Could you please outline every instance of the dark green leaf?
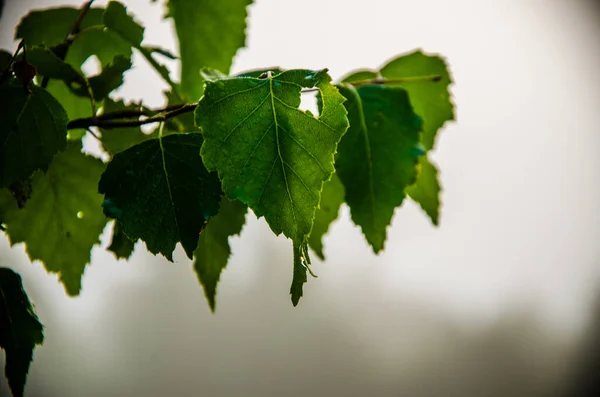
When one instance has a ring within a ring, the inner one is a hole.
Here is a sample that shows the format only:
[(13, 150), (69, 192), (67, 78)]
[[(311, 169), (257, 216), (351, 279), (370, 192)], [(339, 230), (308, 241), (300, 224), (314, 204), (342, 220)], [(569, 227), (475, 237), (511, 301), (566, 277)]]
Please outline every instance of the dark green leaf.
[(37, 169), (46, 170), (57, 152), (65, 148), (67, 131), (66, 126), (68, 122), (67, 114), (59, 102), (43, 88), (36, 86), (31, 86), (31, 93), (27, 94), (25, 88), (15, 80), (11, 80), (0, 86), (0, 123), (3, 127), (0, 131), (0, 187), (7, 187), (16, 181), (26, 179)]
[(38, 172), (32, 177), (32, 194), (24, 208), (19, 209), (7, 190), (0, 190), (0, 218), (4, 222), (11, 244), (25, 243), (27, 252), (31, 260), (41, 260), (48, 272), (58, 273), (69, 295), (77, 295), (81, 287), (81, 277), (87, 264), (90, 260), (90, 252), (93, 246), (99, 242), (99, 237), (106, 223), (106, 219), (100, 209), (102, 198), (96, 191), (96, 185), (105, 166), (100, 160), (81, 153), (81, 142), (67, 144), (66, 150), (56, 155), (46, 173)]
[[(83, 76), (71, 65), (60, 59), (53, 51), (46, 47), (39, 46), (27, 47), (27, 61), (35, 66), (37, 70), (37, 73), (45, 77), (62, 80), (68, 84), (75, 84), (76, 88), (84, 87), (85, 83)], [(23, 60), (23, 53), (16, 59)]]
[(13, 271), (7, 268), (0, 267), (0, 346), (5, 352), (5, 375), (14, 397), (22, 397), (30, 364), (33, 358), (34, 346), (43, 344), (43, 327), (36, 315), (22, 284), (21, 277)]
[(345, 188), (346, 193), (345, 198), (350, 208), (353, 221), (360, 226), (368, 242), (376, 253), (383, 249), (386, 236), (386, 228), (390, 224), (395, 208), (401, 204), (405, 196), (404, 189), (415, 181), (418, 158), (423, 152), (419, 142), (419, 133), (422, 121), (413, 111), (406, 91), (399, 88), (392, 89), (384, 86), (368, 85), (355, 88), (346, 84), (339, 89), (348, 100), (346, 104), (350, 121), (350, 128), (339, 144), (336, 166), (337, 173)]
[[(157, 136), (143, 133), (140, 127), (119, 127), (121, 128), (101, 129), (102, 137), (102, 146), (105, 151), (112, 156), (129, 148)], [(115, 102), (109, 98), (104, 99), (103, 114), (107, 114), (126, 111), (129, 110), (140, 110), (140, 105), (132, 104), (125, 105), (122, 101)]]
[(121, 86), (123, 83), (123, 73), (130, 69), (132, 65), (130, 59), (120, 55), (116, 55), (112, 63), (104, 66), (101, 73), (89, 78), (89, 82), (96, 100), (100, 100), (108, 97), (109, 93)]
[(161, 253), (170, 260), (177, 241), (181, 243), (190, 260), (198, 243), (199, 235), (208, 219), (217, 213), (221, 196), (220, 182), (216, 174), (207, 172), (198, 153), (203, 140), (200, 133), (170, 135), (166, 137), (148, 140), (115, 155), (102, 176), (98, 188), (100, 193), (105, 194), (103, 206), (106, 215), (119, 220), (126, 235), (133, 240), (140, 238), (145, 241), (149, 251), (155, 254)]
[(454, 110), (448, 87), (452, 82), (445, 60), (439, 56), (427, 55), (420, 51), (414, 52), (394, 59), (381, 68), (381, 75), (386, 79), (397, 79), (433, 75), (441, 77), (439, 81), (417, 81), (394, 85), (403, 88), (408, 92), (414, 111), (423, 118), (423, 125), (422, 142), (425, 148), (429, 150), (434, 147), (437, 131), (449, 120), (454, 120)]
[(116, 1), (110, 1), (103, 16), (103, 23), (109, 28), (120, 34), (125, 39), (130, 42), (133, 47), (139, 47), (143, 39), (144, 33), (144, 28), (139, 24), (129, 15), (127, 13), (126, 7), (122, 4)]
[(0, 74), (4, 72), (9, 66), (9, 64), (12, 60), (13, 54), (10, 53), (4, 50), (0, 50)]
[[(233, 78), (207, 83), (205, 95), (196, 110), (196, 124), (201, 127), (205, 139), (201, 152), (205, 164), (209, 170), (218, 170), (223, 184), (223, 189), (229, 198), (243, 201), (259, 216), (264, 216), (275, 234), (282, 233), (300, 244), (304, 244), (312, 226), (315, 210), (318, 206), (323, 182), (329, 179), (334, 170), (333, 157), (338, 143), (348, 126), (345, 109), (342, 104), (344, 99), (331, 83), (326, 71), (290, 70), (276, 76), (264, 79), (248, 78)], [(299, 109), (301, 87), (318, 87), (324, 99), (324, 110), (318, 118)]]
[(134, 250), (135, 242), (131, 241), (124, 233), (121, 226), (118, 221), (114, 222), (113, 234), (110, 246), (107, 249), (115, 254), (117, 259), (129, 259)]
[[(16, 29), (15, 36), (15, 40), (20, 39), (24, 39), (26, 44), (30, 46), (44, 44), (49, 47), (57, 45), (63, 42), (67, 37), (71, 31), (74, 24), (80, 14), (80, 10), (75, 8), (52, 8), (50, 9), (38, 10), (32, 11), (22, 19)], [(101, 24), (104, 11), (102, 8), (90, 8), (83, 19), (80, 24), (80, 29), (84, 29), (91, 26)]]
[(406, 189), (406, 193), (416, 202), (417, 202), (429, 217), (434, 225), (438, 225), (439, 216), (440, 198), (439, 199), (441, 187), (438, 178), (438, 171), (435, 166), (427, 159), (427, 155), (420, 158), (420, 171), (415, 184), (410, 186)]
[(307, 273), (310, 262), (306, 249), (306, 245), (301, 245), (294, 242), (293, 245), (293, 277), (290, 292), (293, 305), (296, 306), (303, 295), (303, 284), (307, 282)]
[(246, 7), (251, 4), (251, 0), (222, 0), (218, 1), (206, 0), (168, 0), (168, 16), (173, 18), (177, 35), (179, 40), (179, 50), (181, 62), (181, 92), (191, 100), (196, 100), (201, 97), (203, 89), (202, 79), (199, 73), (201, 68), (208, 67), (216, 69), (228, 75), (234, 54), (245, 45)]
[(331, 223), (337, 218), (340, 206), (344, 201), (344, 187), (336, 174), (333, 174), (330, 181), (324, 182), (319, 208), (316, 212), (313, 226), (309, 238), (309, 245), (315, 252), (320, 259), (324, 261), (323, 247), (322, 238), (327, 232)]
[(210, 307), (213, 312), (215, 311), (215, 303), (216, 289), (221, 273), (226, 266), (231, 254), (229, 243), (229, 237), (240, 233), (244, 224), (247, 207), (238, 201), (231, 201), (226, 198), (223, 198), (217, 215), (210, 219), (206, 227), (201, 233), (197, 248), (194, 254), (194, 268), (203, 288)]

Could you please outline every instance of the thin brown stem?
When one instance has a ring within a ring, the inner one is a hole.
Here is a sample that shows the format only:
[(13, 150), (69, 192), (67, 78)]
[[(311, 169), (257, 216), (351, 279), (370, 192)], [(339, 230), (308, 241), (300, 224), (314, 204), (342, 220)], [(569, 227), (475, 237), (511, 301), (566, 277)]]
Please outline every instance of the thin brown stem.
[(197, 103), (182, 105), (173, 110), (167, 111), (164, 109), (156, 111), (159, 113), (154, 116), (141, 119), (123, 120), (116, 120), (106, 116), (102, 119), (94, 117), (77, 119), (70, 121), (67, 126), (67, 129), (87, 128), (95, 126), (106, 129), (128, 127), (135, 127), (151, 123), (162, 122), (185, 113), (187, 113), (195, 110), (198, 105)]

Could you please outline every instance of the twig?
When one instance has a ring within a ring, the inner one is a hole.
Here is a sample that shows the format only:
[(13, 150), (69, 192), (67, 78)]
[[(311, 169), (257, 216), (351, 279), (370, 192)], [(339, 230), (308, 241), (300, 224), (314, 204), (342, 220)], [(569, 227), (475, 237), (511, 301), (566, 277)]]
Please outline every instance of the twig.
[(182, 114), (194, 111), (198, 105), (198, 103), (193, 103), (191, 104), (182, 105), (171, 111), (165, 111), (164, 109), (154, 116), (142, 119), (124, 120), (116, 120), (109, 118), (100, 119), (95, 117), (76, 119), (69, 122), (66, 129), (88, 128), (93, 126), (107, 129), (127, 127), (136, 127), (146, 124), (165, 121), (171, 118), (176, 117)]
[[(150, 123), (163, 122), (171, 118), (177, 117), (182, 114), (194, 111), (198, 105), (197, 103), (170, 106), (162, 109), (150, 110), (157, 115), (140, 119), (141, 116), (147, 116), (147, 114), (143, 114), (143, 110), (129, 110), (110, 113), (94, 117), (77, 119), (70, 121), (66, 128), (70, 129), (96, 127), (108, 129), (112, 128), (129, 127), (135, 127)], [(436, 75), (412, 77), (398, 79), (385, 79), (379, 78), (368, 80), (363, 80), (347, 83), (353, 86), (393, 84), (429, 81), (436, 82), (441, 80), (441, 76)], [(309, 92), (318, 90), (318, 88), (303, 89), (302, 92)], [(136, 117), (135, 119), (123, 120), (119, 120), (120, 118)]]

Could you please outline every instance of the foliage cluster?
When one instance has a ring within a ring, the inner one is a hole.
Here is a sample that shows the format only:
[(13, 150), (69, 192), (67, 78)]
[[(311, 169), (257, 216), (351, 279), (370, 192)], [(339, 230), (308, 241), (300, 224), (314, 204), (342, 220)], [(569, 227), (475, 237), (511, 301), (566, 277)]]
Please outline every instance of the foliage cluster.
[[(192, 262), (213, 312), (215, 308), (216, 285), (230, 255), (229, 237), (240, 233), (249, 209), (266, 220), (273, 232), (293, 240), (292, 303), (297, 304), (311, 268), (309, 247), (324, 260), (322, 239), (344, 202), (350, 207), (351, 215), (376, 254), (385, 248), (386, 232), (394, 212), (407, 196), (419, 204), (434, 224), (438, 223), (440, 186), (435, 165), (427, 158), (440, 127), (454, 117), (448, 87), (452, 81), (443, 58), (417, 51), (393, 58), (378, 69), (359, 69), (334, 83), (326, 70), (283, 70), (272, 68), (228, 76), (233, 56), (244, 45), (248, 0), (168, 0), (166, 18), (172, 18), (179, 41), (178, 55), (144, 42), (144, 29), (120, 2), (112, 1), (104, 7), (92, 7), (91, 0), (78, 9), (65, 7), (29, 12), (16, 27), (15, 38), (21, 41), (15, 53), (0, 51), (0, 225), (12, 245), (24, 243), (30, 259), (41, 261), (48, 272), (57, 273), (69, 296), (78, 295), (90, 253), (107, 224), (114, 229), (108, 250), (120, 259), (129, 259), (138, 240), (142, 240), (149, 251), (171, 259), (178, 242)], [(20, 276), (8, 268), (0, 268), (0, 345), (6, 352), (6, 374), (14, 396), (21, 396), (35, 345), (43, 342), (42, 328), (22, 287)], [(132, 66), (132, 54), (138, 52), (168, 85), (163, 109), (150, 109), (142, 100), (127, 102), (114, 93)], [(82, 138), (99, 140), (107, 161), (82, 152)], [(316, 92), (318, 114), (299, 109), (302, 94)], [(165, 57), (181, 62), (181, 80), (176, 82), (162, 62)], [(86, 75), (81, 67), (92, 56), (101, 66), (97, 74)], [(150, 134), (142, 131), (144, 123), (157, 126)]]

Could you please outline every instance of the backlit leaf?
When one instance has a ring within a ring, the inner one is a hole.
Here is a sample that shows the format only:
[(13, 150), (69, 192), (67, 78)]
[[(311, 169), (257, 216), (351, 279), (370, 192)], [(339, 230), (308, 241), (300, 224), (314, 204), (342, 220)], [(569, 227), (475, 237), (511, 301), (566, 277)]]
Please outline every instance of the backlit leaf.
[(106, 26), (118, 33), (125, 39), (130, 42), (133, 47), (139, 47), (142, 41), (144, 34), (144, 28), (129, 15), (127, 13), (126, 7), (122, 4), (116, 1), (110, 1), (103, 16), (103, 21)]
[(215, 311), (215, 303), (216, 289), (221, 273), (226, 266), (231, 254), (229, 243), (229, 237), (239, 234), (244, 224), (247, 207), (238, 201), (231, 201), (226, 198), (223, 198), (217, 215), (210, 219), (206, 227), (201, 233), (197, 248), (194, 254), (194, 268), (203, 288), (210, 307), (213, 312)]
[(177, 134), (148, 140), (115, 155), (101, 178), (98, 186), (99, 192), (106, 196), (103, 204), (104, 212), (108, 217), (115, 218), (121, 223), (124, 232), (132, 241), (139, 238), (146, 242), (147, 249), (154, 254), (160, 253), (170, 260), (177, 241), (181, 243), (190, 260), (198, 244), (199, 235), (208, 220), (218, 212), (221, 195), (220, 182), (215, 173), (209, 173), (204, 166), (198, 154), (202, 143), (202, 135), (197, 133)]
[(344, 187), (337, 174), (333, 174), (331, 180), (324, 183), (322, 192), (320, 205), (315, 214), (315, 220), (309, 238), (309, 245), (315, 252), (320, 259), (324, 261), (323, 244), (322, 239), (327, 232), (331, 223), (338, 217), (338, 213), (341, 205), (344, 201)]
[(168, 16), (173, 18), (179, 42), (179, 48), (181, 63), (181, 92), (191, 100), (198, 100), (203, 92), (202, 79), (199, 73), (201, 68), (208, 67), (216, 69), (228, 75), (234, 54), (245, 45), (245, 37), (247, 6), (251, 4), (251, 0), (222, 0), (218, 1), (206, 0), (168, 0)]
[(102, 196), (97, 193), (96, 185), (105, 167), (100, 160), (81, 153), (81, 142), (68, 143), (66, 150), (56, 155), (46, 173), (38, 172), (32, 177), (32, 195), (23, 208), (19, 209), (7, 190), (0, 190), (0, 217), (6, 226), (6, 232), (12, 245), (24, 242), (30, 259), (42, 261), (48, 272), (57, 273), (66, 290), (69, 295), (77, 295), (81, 287), (81, 279), (86, 265), (90, 260), (90, 252), (93, 246), (99, 242), (99, 237), (106, 223), (106, 219), (100, 210)]
[[(201, 153), (208, 170), (218, 170), (226, 196), (248, 204), (258, 216), (264, 216), (275, 234), (282, 234), (303, 245), (312, 227), (315, 209), (318, 205), (323, 182), (329, 179), (334, 170), (333, 157), (338, 143), (348, 126), (345, 109), (342, 104), (345, 100), (331, 83), (326, 71), (291, 70), (266, 79), (248, 78), (234, 78), (210, 82), (195, 114), (197, 125), (201, 127), (205, 139)], [(302, 87), (308, 88), (317, 87), (321, 92), (324, 104), (322, 113), (318, 118), (299, 109), (300, 93)]]
[(438, 171), (435, 166), (427, 159), (427, 155), (420, 158), (420, 171), (416, 183), (410, 186), (406, 189), (406, 193), (416, 202), (417, 202), (429, 217), (434, 225), (438, 226), (439, 217), (440, 197), (439, 199), (441, 187), (438, 178)]
[(426, 54), (420, 51), (415, 52), (395, 58), (382, 67), (380, 73), (384, 79), (397, 79), (424, 76), (440, 76), (440, 81), (415, 81), (391, 85), (395, 87), (402, 87), (407, 91), (414, 110), (423, 120), (422, 145), (428, 150), (434, 147), (437, 131), (443, 126), (446, 121), (454, 120), (454, 108), (448, 88), (452, 81), (445, 60), (439, 56)]

